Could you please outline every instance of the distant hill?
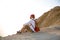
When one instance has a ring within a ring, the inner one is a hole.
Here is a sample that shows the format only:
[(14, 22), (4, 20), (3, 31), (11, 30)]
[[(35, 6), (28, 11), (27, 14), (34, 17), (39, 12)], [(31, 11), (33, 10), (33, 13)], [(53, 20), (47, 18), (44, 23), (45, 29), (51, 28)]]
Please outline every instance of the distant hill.
[(53, 8), (47, 12), (46, 12), (41, 16), (37, 19), (37, 22), (39, 27), (48, 27), (52, 25), (60, 25), (60, 6), (57, 6)]

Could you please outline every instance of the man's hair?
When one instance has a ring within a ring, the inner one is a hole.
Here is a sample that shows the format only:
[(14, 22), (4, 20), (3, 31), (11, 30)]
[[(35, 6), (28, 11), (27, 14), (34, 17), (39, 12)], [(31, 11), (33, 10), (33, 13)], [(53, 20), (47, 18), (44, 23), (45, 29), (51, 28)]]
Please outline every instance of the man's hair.
[(30, 17), (35, 18), (35, 15), (33, 14), (31, 14)]

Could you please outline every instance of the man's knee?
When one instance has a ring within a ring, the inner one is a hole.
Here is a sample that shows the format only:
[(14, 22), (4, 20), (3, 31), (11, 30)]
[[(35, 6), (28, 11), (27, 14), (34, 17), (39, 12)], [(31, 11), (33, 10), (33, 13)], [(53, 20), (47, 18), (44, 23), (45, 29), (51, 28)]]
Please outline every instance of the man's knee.
[(27, 29), (27, 31), (32, 32), (31, 28), (27, 25), (23, 25), (24, 29)]

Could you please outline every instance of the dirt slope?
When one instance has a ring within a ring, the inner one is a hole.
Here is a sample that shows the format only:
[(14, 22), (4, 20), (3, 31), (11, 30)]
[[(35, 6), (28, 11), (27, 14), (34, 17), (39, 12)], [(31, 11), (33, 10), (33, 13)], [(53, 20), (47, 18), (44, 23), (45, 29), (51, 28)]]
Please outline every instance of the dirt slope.
[(52, 25), (60, 25), (60, 6), (57, 6), (55, 7), (42, 15), (42, 16), (37, 19), (37, 24), (38, 22), (39, 27), (48, 27)]

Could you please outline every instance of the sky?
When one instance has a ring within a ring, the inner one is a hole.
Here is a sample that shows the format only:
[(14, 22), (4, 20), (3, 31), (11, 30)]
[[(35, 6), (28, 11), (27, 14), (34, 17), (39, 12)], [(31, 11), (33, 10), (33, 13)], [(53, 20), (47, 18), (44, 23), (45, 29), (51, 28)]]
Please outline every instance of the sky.
[(39, 16), (43, 15), (44, 12), (46, 12), (52, 8), (56, 6), (60, 6), (60, 0), (0, 0), (0, 36), (3, 36), (4, 37), (8, 35), (16, 34), (16, 33), (19, 29), (20, 31), (23, 26), (23, 24), (29, 21), (29, 18), (31, 14), (35, 14), (36, 18), (41, 17)]

